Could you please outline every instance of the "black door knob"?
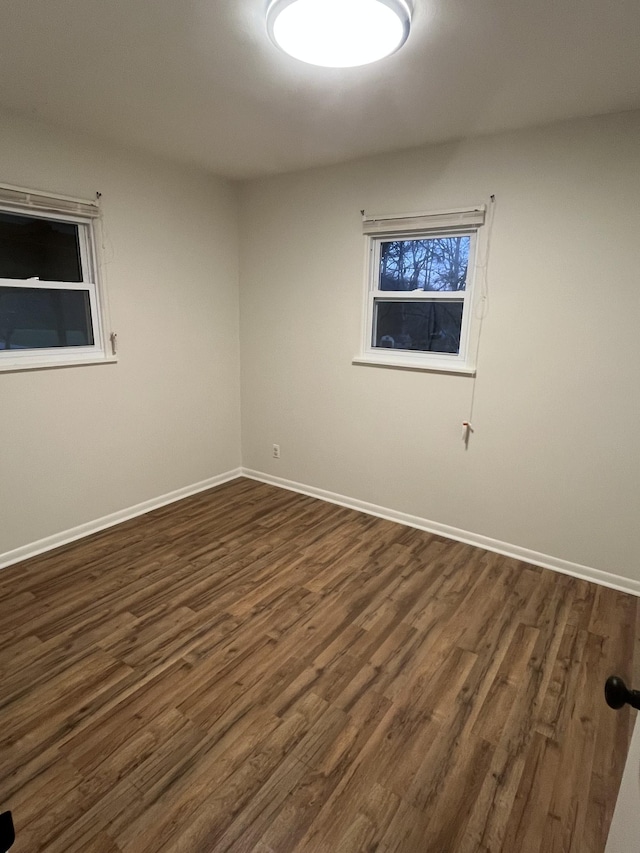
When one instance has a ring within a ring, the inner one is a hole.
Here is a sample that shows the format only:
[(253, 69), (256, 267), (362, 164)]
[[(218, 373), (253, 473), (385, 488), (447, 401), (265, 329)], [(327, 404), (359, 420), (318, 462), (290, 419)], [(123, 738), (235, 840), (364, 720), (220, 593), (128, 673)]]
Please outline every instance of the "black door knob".
[(610, 676), (605, 683), (605, 698), (608, 705), (612, 708), (617, 710), (623, 707), (627, 703), (636, 709), (640, 709), (640, 691), (633, 690), (629, 690), (623, 680), (616, 676)]

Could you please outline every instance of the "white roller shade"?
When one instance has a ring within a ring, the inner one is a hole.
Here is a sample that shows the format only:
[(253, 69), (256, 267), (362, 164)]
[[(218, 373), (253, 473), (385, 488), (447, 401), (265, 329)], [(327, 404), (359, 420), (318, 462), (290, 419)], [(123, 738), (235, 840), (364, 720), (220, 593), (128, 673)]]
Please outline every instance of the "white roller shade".
[(100, 209), (97, 201), (91, 201), (62, 196), (55, 196), (7, 185), (0, 185), (0, 205), (9, 206), (14, 206), (18, 209), (29, 208), (36, 212), (55, 214), (62, 213), (87, 217), (100, 217)]
[(428, 213), (391, 216), (363, 216), (363, 234), (368, 235), (404, 233), (402, 234), (418, 233), (428, 231), (476, 229), (484, 224), (486, 207), (483, 205), (478, 207)]

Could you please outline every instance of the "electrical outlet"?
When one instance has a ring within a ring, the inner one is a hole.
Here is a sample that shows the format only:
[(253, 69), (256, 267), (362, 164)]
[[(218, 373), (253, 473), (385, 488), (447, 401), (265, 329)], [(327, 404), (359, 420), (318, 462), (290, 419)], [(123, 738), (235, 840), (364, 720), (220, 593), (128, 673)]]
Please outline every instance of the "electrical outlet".
[(273, 444), (273, 458), (279, 459), (281, 454), (280, 453), (280, 445), (278, 444)]

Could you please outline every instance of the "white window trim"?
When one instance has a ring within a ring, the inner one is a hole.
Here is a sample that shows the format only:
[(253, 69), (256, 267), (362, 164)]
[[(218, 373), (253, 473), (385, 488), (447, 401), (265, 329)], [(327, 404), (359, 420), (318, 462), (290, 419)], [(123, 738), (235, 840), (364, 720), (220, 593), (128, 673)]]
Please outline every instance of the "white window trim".
[[(476, 303), (476, 290), (475, 285), (478, 251), (478, 230), (484, 224), (485, 206), (433, 212), (363, 217), (363, 232), (366, 238), (365, 253), (365, 289), (362, 325), (361, 352), (352, 359), (353, 364), (393, 368), (461, 374), (474, 376), (476, 372), (475, 359), (478, 329), (473, 320)], [(448, 292), (402, 291), (380, 291), (377, 286), (380, 261), (380, 244), (391, 239), (428, 239), (449, 236), (470, 236), (470, 259), (465, 290)], [(372, 345), (375, 301), (430, 301), (463, 301), (463, 316), (459, 354), (453, 354), (389, 350)]]
[(29, 350), (0, 350), (0, 372), (10, 372), (117, 362), (116, 355), (107, 352), (108, 306), (105, 292), (100, 280), (100, 265), (98, 248), (100, 224), (100, 209), (97, 202), (64, 196), (60, 196), (8, 185), (0, 185), (0, 211), (77, 224), (81, 264), (83, 276), (90, 276), (91, 281), (73, 282), (50, 282), (38, 278), (22, 279), (0, 279), (0, 287), (40, 287), (44, 289), (79, 290), (88, 291), (94, 344), (90, 346), (45, 348)]

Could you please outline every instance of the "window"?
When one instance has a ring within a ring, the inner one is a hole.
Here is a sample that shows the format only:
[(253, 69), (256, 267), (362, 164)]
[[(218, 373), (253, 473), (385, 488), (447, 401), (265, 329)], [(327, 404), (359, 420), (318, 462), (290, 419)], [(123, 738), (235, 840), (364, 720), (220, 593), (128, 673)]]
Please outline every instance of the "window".
[(99, 213), (98, 204), (61, 197), (53, 197), (12, 187), (0, 187), (0, 369), (51, 366), (106, 359), (102, 308), (98, 286), (94, 226)]
[(353, 361), (391, 366), (473, 373), (474, 367), (471, 362), (472, 344), (473, 285), (477, 231), (484, 221), (484, 208), (400, 217), (365, 218), (363, 228), (367, 241), (367, 286), (362, 354)]

